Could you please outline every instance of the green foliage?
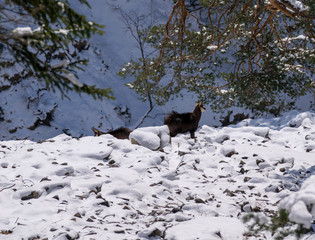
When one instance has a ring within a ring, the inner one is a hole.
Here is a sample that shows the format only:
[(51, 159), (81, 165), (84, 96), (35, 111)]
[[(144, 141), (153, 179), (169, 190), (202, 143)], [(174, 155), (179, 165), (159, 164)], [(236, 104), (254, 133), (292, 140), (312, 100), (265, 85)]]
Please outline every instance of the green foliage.
[(263, 234), (263, 232), (270, 232), (274, 238), (274, 239), (279, 240), (285, 239), (287, 236), (291, 236), (295, 235), (298, 239), (304, 234), (311, 232), (311, 229), (306, 229), (301, 225), (294, 223), (289, 220), (289, 214), (285, 209), (280, 209), (277, 213), (272, 216), (270, 221), (258, 214), (254, 213), (247, 214), (243, 218), (243, 222), (248, 224), (249, 231), (246, 235), (256, 235)]
[[(119, 74), (124, 77), (131, 76), (136, 80), (128, 84), (145, 100), (148, 93), (159, 104), (164, 104), (174, 96), (179, 96), (182, 91), (191, 92), (206, 103), (211, 105), (213, 110), (219, 111), (226, 107), (236, 106), (245, 107), (257, 113), (270, 112), (276, 115), (281, 111), (292, 108), (296, 100), (312, 90), (311, 86), (314, 76), (315, 51), (313, 33), (315, 29), (311, 18), (298, 16), (294, 18), (287, 17), (282, 12), (270, 11), (265, 5), (259, 13), (255, 1), (237, 0), (206, 0), (192, 1), (177, 1), (167, 24), (151, 26), (148, 35), (144, 41), (156, 50), (156, 54), (143, 64), (143, 59), (133, 60), (128, 63)], [(313, 11), (313, 6), (308, 10), (311, 15)]]
[[(75, 58), (75, 53), (69, 53), (69, 46), (74, 45), (79, 40), (90, 38), (92, 34), (103, 34), (103, 26), (87, 20), (85, 16), (79, 14), (72, 9), (67, 1), (43, 0), (8, 0), (0, 4), (0, 34), (1, 50), (6, 50), (0, 52), (1, 56), (0, 61), (0, 69), (8, 72), (8, 65), (13, 71), (22, 67), (23, 71), (17, 70), (17, 74), (22, 77), (25, 72), (39, 80), (45, 80), (47, 88), (54, 90), (57, 89), (61, 91), (63, 95), (69, 90), (91, 94), (93, 97), (102, 99), (104, 97), (113, 98), (110, 89), (99, 89), (94, 86), (90, 86), (72, 81), (77, 71), (83, 70), (82, 67), (87, 63), (87, 59), (83, 59)], [(87, 0), (78, 0), (78, 3), (89, 6)], [(10, 81), (9, 77), (5, 74), (5, 80)], [(14, 82), (9, 83), (14, 85)], [(5, 91), (5, 88), (0, 89)]]

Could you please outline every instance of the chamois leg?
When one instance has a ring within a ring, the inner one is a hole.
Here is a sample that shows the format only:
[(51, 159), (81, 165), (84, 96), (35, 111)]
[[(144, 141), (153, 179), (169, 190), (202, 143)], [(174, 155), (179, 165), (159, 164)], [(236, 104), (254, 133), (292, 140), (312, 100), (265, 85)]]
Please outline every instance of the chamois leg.
[(192, 139), (193, 139), (197, 138), (195, 136), (195, 131), (190, 131), (190, 135)]

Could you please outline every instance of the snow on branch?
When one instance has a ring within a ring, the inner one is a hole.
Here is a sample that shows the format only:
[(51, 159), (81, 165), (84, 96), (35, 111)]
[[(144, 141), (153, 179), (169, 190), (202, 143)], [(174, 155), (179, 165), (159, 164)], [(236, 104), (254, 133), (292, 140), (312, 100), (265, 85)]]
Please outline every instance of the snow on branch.
[(70, 73), (66, 75), (66, 78), (74, 85), (79, 87), (79, 88), (83, 87), (83, 83), (78, 80), (75, 76), (74, 74)]
[(312, 18), (314, 17), (308, 16), (306, 15), (308, 8), (307, 6), (306, 6), (301, 2), (297, 0), (270, 0), (270, 4), (266, 7), (273, 10), (278, 10), (289, 16), (293, 18), (297, 16)]
[(12, 32), (14, 36), (19, 37), (31, 36), (33, 34), (33, 30), (29, 27), (17, 27), (19, 28), (15, 28)]

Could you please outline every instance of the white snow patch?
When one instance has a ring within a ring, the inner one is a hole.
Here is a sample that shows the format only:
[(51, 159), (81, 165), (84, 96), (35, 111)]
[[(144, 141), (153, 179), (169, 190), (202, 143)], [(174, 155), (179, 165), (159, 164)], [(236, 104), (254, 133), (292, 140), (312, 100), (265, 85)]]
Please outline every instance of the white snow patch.
[(164, 148), (170, 144), (170, 139), (169, 130), (168, 126), (164, 125), (165, 126), (147, 127), (139, 128), (132, 131), (129, 137), (131, 140), (140, 145), (143, 146), (152, 150), (156, 150), (160, 148)]
[(287, 2), (286, 1), (290, 3), (294, 8), (299, 10), (300, 11), (304, 11), (308, 9), (308, 7), (304, 5), (301, 1), (297, 0), (286, 0), (283, 2)]
[(175, 240), (179, 239), (183, 240), (200, 239), (204, 240), (209, 239), (214, 239), (236, 240), (243, 239), (244, 227), (241, 221), (237, 219), (224, 217), (198, 217), (191, 220), (180, 223), (174, 226), (166, 231), (166, 239)]
[(12, 32), (14, 36), (18, 37), (31, 36), (33, 33), (32, 29), (29, 27), (17, 27), (19, 28), (15, 28)]
[(211, 45), (207, 46), (207, 49), (211, 51), (214, 50), (218, 49), (218, 46), (216, 45)]
[(81, 88), (82, 87), (84, 86), (83, 83), (78, 80), (74, 74), (70, 73), (66, 75), (66, 77), (72, 84), (77, 86)]

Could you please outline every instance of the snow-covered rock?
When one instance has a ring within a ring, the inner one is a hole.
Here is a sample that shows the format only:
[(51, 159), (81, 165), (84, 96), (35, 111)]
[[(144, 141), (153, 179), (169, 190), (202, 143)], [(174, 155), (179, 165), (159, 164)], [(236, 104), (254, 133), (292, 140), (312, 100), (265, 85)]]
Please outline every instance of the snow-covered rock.
[(174, 240), (178, 240), (205, 239), (203, 240), (210, 239), (217, 240), (221, 239), (236, 240), (243, 239), (244, 227), (241, 221), (237, 219), (225, 217), (198, 217), (191, 220), (182, 222), (177, 224), (166, 231), (166, 239)]
[(306, 228), (310, 228), (312, 219), (315, 217), (315, 189), (314, 185), (315, 181), (315, 174), (304, 181), (299, 191), (291, 194), (279, 203), (279, 208), (287, 210), (289, 213), (289, 219), (294, 222), (301, 224)]
[(170, 144), (170, 136), (169, 129), (167, 125), (162, 125), (164, 126), (149, 127), (145, 127), (136, 129), (132, 131), (129, 137), (132, 142), (133, 143), (138, 144), (147, 148), (154, 150), (162, 149)]
[(300, 113), (295, 116), (294, 118), (289, 121), (288, 125), (292, 127), (296, 127), (305, 126), (310, 125), (308, 124), (313, 123), (314, 125), (315, 119), (315, 114), (310, 112), (303, 112), (305, 113)]

